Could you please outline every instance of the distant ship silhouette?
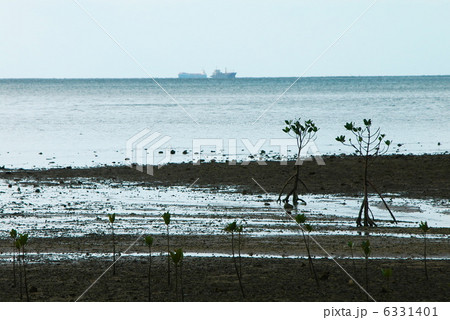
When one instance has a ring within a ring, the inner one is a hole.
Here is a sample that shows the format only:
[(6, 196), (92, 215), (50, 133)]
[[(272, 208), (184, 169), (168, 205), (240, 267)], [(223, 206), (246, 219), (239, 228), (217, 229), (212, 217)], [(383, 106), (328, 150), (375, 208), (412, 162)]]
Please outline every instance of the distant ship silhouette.
[[(218, 79), (234, 79), (236, 75), (236, 72), (227, 72), (225, 68), (225, 72), (221, 72), (220, 69), (216, 69), (209, 78)], [(178, 78), (183, 79), (202, 79), (207, 78), (207, 75), (204, 70), (202, 73), (193, 73), (181, 72), (178, 74)]]
[(226, 69), (224, 73), (223, 73), (218, 69), (217, 69), (212, 73), (211, 78), (218, 79), (234, 79), (236, 75), (236, 72), (227, 72)]

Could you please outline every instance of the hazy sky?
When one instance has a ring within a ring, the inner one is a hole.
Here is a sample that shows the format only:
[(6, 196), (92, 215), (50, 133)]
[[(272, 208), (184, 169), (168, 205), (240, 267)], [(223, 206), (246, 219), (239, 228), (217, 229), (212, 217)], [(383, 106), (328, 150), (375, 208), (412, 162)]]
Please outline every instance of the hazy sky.
[[(239, 76), (298, 76), (374, 1), (356, 0), (165, 0), (78, 0), (82, 5), (130, 52), (156, 77), (176, 77), (179, 71), (199, 72), (203, 69), (209, 74), (217, 67), (237, 71)], [(71, 0), (0, 0), (0, 78), (35, 77), (65, 78), (72, 77), (147, 77), (140, 68), (114, 44), (108, 36)], [(306, 76), (341, 75), (401, 75), (450, 74), (450, 0), (379, 0), (343, 38), (307, 72)]]

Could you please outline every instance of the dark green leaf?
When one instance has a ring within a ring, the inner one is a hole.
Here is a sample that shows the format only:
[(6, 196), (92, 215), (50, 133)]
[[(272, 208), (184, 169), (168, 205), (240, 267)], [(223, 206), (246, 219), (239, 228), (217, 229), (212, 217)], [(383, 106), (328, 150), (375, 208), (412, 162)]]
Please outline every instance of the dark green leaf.
[(164, 221), (167, 226), (168, 224), (169, 226), (170, 222), (171, 215), (169, 211), (165, 212), (162, 216)]

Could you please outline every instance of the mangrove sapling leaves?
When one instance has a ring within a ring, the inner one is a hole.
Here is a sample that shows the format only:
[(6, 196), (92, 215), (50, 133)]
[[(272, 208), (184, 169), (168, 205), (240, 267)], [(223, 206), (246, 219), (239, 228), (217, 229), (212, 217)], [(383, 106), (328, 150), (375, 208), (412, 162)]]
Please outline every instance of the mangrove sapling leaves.
[(17, 237), (17, 231), (15, 229), (11, 229), (10, 233), (10, 237), (14, 239), (18, 238)]
[(426, 221), (421, 221), (419, 225), (419, 227), (424, 233), (428, 232), (430, 228), (427, 223)]
[(305, 224), (304, 226), (306, 230), (306, 231), (310, 232), (314, 229), (313, 228), (310, 224)]
[(390, 268), (381, 268), (381, 270), (382, 274), (386, 281), (386, 289), (389, 293), (389, 279), (391, 278), (392, 274), (392, 269)]
[(184, 253), (183, 255), (183, 251), (180, 247), (180, 249), (176, 249), (175, 251), (171, 252), (170, 253), (171, 258), (175, 265), (177, 265), (183, 259)]
[(365, 257), (369, 257), (371, 252), (370, 241), (368, 240), (362, 242), (361, 247), (365, 256)]
[[(170, 256), (172, 260), (175, 265), (175, 270), (176, 296), (178, 296), (178, 269), (181, 264), (182, 261), (184, 256), (183, 252), (184, 251), (180, 248), (172, 252), (171, 250), (170, 255)], [(183, 299), (183, 290), (181, 290), (181, 291), (182, 301)], [(180, 273), (180, 276), (182, 277), (182, 273)], [(181, 278), (181, 282), (182, 282), (182, 278)]]
[(237, 230), (237, 222), (235, 221), (233, 222), (228, 224), (224, 229), (226, 232), (236, 232)]
[(356, 273), (356, 268), (355, 264), (354, 255), (353, 251), (354, 245), (353, 241), (348, 241), (347, 245), (350, 249), (351, 250), (352, 262), (353, 268), (353, 272)]
[(165, 224), (168, 225), (170, 224), (171, 216), (170, 212), (168, 211), (166, 212), (162, 215), (162, 216)]
[(297, 216), (296, 214), (295, 221), (299, 224), (303, 224), (306, 220), (305, 214), (298, 214)]
[(368, 175), (369, 161), (375, 157), (384, 154), (388, 151), (392, 141), (390, 140), (385, 140), (386, 135), (380, 132), (380, 128), (376, 129), (372, 128), (372, 119), (363, 119), (364, 127), (358, 127), (352, 122), (346, 122), (344, 128), (349, 131), (353, 138), (348, 138), (348, 141), (345, 135), (336, 136), (335, 140), (346, 146), (353, 148), (354, 154), (364, 158), (364, 174), (363, 178), (364, 188), (364, 197), (361, 205), (356, 223), (358, 227), (363, 226), (376, 226), (373, 216), (370, 219), (369, 212), (368, 191), (369, 186), (374, 189), (381, 199), (384, 205), (389, 212), (394, 222), (397, 223), (396, 219), (380, 192), (376, 188), (368, 179)]
[(19, 239), (20, 243), (22, 247), (26, 245), (28, 241), (28, 234), (20, 234)]
[(15, 245), (18, 250), (22, 249), (21, 248), (21, 244), (19, 239), (16, 239), (15, 241)]
[(145, 244), (149, 247), (151, 247), (153, 243), (153, 237), (151, 236), (147, 236), (144, 238)]
[(392, 275), (392, 269), (390, 268), (381, 268), (382, 275), (386, 278), (389, 279)]

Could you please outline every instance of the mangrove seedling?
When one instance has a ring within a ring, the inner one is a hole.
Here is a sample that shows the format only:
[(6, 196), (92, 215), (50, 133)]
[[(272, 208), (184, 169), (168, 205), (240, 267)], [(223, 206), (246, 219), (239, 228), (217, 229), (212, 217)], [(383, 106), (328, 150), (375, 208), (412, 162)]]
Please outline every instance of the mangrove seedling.
[(426, 221), (421, 221), (419, 225), (419, 228), (423, 231), (424, 235), (424, 259), (425, 271), (426, 279), (428, 280), (427, 261), (426, 262), (427, 256), (427, 243), (426, 239), (427, 239), (426, 235), (430, 228), (427, 223)]
[(19, 268), (20, 288), (20, 297), (21, 301), (23, 299), (22, 288), (22, 276), (23, 278), (23, 284), (25, 288), (26, 298), (27, 296), (27, 301), (30, 301), (28, 289), (27, 278), (26, 268), (25, 251), (25, 246), (27, 245), (28, 239), (28, 234), (20, 234), (16, 237), (16, 241), (15, 243), (19, 253)]
[(353, 272), (354, 274), (356, 273), (356, 269), (354, 257), (354, 250), (353, 252), (354, 247), (354, 243), (352, 241), (348, 241), (348, 243), (347, 244), (351, 251), (352, 261), (353, 268)]
[[(380, 133), (380, 127), (373, 131), (371, 119), (363, 119), (364, 126), (360, 127), (356, 126), (353, 122), (349, 122), (344, 125), (346, 130), (351, 132), (355, 141), (350, 138), (348, 139), (343, 135), (336, 137), (336, 140), (346, 146), (349, 146), (353, 148), (356, 155), (362, 156), (364, 159), (364, 171), (363, 175), (364, 191), (364, 195), (362, 204), (360, 208), (358, 217), (356, 221), (358, 227), (362, 226), (362, 225), (371, 227), (376, 226), (373, 215), (368, 202), (368, 191), (369, 185), (378, 194), (386, 208), (389, 212), (394, 222), (397, 223), (396, 219), (383, 197), (374, 185), (368, 178), (368, 170), (370, 162), (372, 159), (387, 152), (392, 142), (391, 140), (385, 140), (385, 134)], [(370, 211), (372, 218), (368, 215)], [(364, 212), (364, 218), (361, 217)]]
[(10, 236), (13, 240), (14, 249), (13, 252), (13, 287), (16, 287), (17, 283), (16, 276), (16, 258), (15, 251), (16, 247), (15, 245), (17, 237), (17, 232), (15, 229), (11, 229), (10, 234)]
[(390, 268), (381, 268), (381, 271), (384, 278), (386, 282), (386, 291), (389, 292), (390, 288), (389, 282), (390, 278), (392, 275), (392, 269)]
[[(302, 162), (301, 159), (302, 150), (307, 146), (307, 144), (315, 140), (317, 131), (319, 130), (312, 120), (307, 120), (302, 122), (301, 118), (294, 120), (285, 120), (286, 127), (282, 130), (296, 139), (297, 147), (297, 153), (295, 165), (295, 173), (287, 179), (280, 192), (277, 200), (280, 204), (282, 200), (285, 204), (286, 213), (290, 211), (286, 208), (296, 207), (300, 199), (303, 204), (307, 203), (299, 197), (299, 187), (298, 183), (300, 182), (308, 192), (308, 189), (306, 185), (300, 177), (300, 166)], [(293, 182), (292, 187), (283, 199), (282, 198), (284, 190), (292, 180)], [(292, 196), (292, 205), (289, 204), (289, 200)]]
[(370, 241), (368, 240), (362, 242), (361, 247), (362, 248), (365, 259), (365, 277), (366, 285), (365, 290), (368, 291), (368, 259), (370, 255), (371, 251)]
[(152, 257), (152, 253), (153, 237), (149, 235), (144, 238), (146, 246), (148, 247), (149, 251), (149, 256), (148, 261), (149, 259), (148, 278), (148, 301), (151, 302), (151, 275)]
[[(318, 287), (320, 287), (319, 281), (316, 273), (311, 255), (310, 250), (310, 234), (309, 234), (313, 229), (313, 227), (309, 224), (305, 224), (306, 220), (306, 218), (304, 214), (300, 214), (296, 215), (295, 220), (300, 227), (307, 252), (308, 256), (309, 269), (310, 269), (311, 274), (314, 278)], [(308, 236), (304, 235), (306, 230), (308, 232)]]
[(113, 252), (113, 275), (117, 274), (116, 273), (116, 265), (115, 267), (116, 255), (115, 238), (114, 227), (115, 217), (115, 213), (113, 214), (108, 214), (108, 217), (112, 232), (112, 236)]
[(175, 288), (175, 292), (177, 299), (178, 297), (178, 270), (180, 267), (180, 275), (181, 297), (181, 301), (184, 301), (183, 285), (182, 276), (182, 261), (184, 256), (183, 251), (181, 248), (169, 253), (172, 260), (175, 265), (175, 284), (176, 284)]
[(224, 230), (231, 233), (231, 239), (232, 257), (239, 284), (242, 296), (245, 300), (245, 295), (242, 283), (241, 275), (238, 268), (235, 255), (234, 244), (234, 234), (238, 229), (237, 222), (235, 221), (226, 226)]
[(171, 279), (170, 275), (171, 273), (170, 262), (170, 241), (169, 226), (171, 218), (171, 215), (169, 211), (166, 211), (162, 216), (163, 219), (165, 224), (166, 224), (167, 236), (167, 254), (168, 272), (168, 285), (169, 287), (171, 283)]

